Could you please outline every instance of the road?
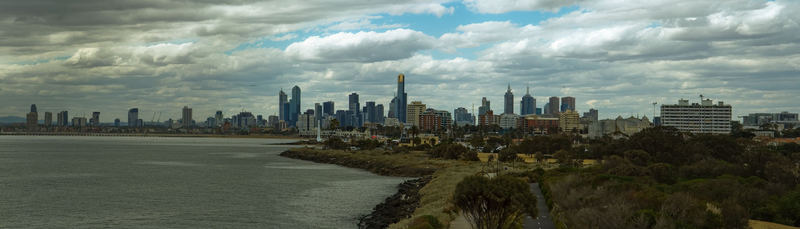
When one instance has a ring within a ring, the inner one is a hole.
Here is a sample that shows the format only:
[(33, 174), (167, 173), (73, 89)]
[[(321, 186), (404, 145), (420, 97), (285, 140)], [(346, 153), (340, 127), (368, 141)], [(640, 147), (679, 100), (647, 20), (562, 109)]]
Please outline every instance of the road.
[(543, 195), (539, 187), (539, 183), (530, 183), (531, 190), (537, 197), (537, 201), (538, 215), (535, 219), (529, 216), (524, 219), (524, 225), (523, 223), (525, 229), (555, 229), (555, 226), (551, 218), (550, 213)]

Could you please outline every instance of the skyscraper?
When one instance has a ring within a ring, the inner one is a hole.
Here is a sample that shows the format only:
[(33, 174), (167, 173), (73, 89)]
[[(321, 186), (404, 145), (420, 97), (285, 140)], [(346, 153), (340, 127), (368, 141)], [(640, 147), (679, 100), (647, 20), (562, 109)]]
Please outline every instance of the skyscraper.
[(405, 123), (407, 122), (407, 95), (404, 89), (404, 74), (398, 74), (398, 83), (396, 99), (395, 103), (397, 107), (395, 110), (395, 116), (400, 122)]
[(363, 111), (365, 114), (366, 119), (365, 122), (376, 123), (377, 121), (375, 109), (375, 102), (373, 101), (367, 101), (366, 103), (365, 101), (365, 106)]
[(549, 113), (547, 114), (558, 114), (560, 109), (559, 102), (559, 98), (555, 96), (549, 98), (549, 105), (548, 109)]
[(57, 114), (57, 125), (60, 126), (64, 126), (64, 127), (69, 125), (68, 112), (69, 111), (62, 111)]
[(185, 128), (190, 128), (192, 124), (192, 109), (187, 106), (184, 106), (182, 110), (182, 126)]
[(376, 120), (374, 122), (383, 124), (384, 122), (384, 108), (383, 104), (377, 104), (375, 107), (375, 116)]
[(32, 104), (30, 110), (30, 112), (37, 113), (38, 113), (37, 108), (35, 104)]
[(393, 97), (389, 104), (389, 108), (387, 116), (389, 118), (397, 118), (397, 114), (396, 110), (398, 106), (397, 105), (397, 96)]
[(348, 97), (349, 103), (348, 111), (352, 112), (355, 114), (361, 113), (360, 112), (360, 107), (359, 98), (359, 94), (355, 93), (351, 93)]
[(481, 106), (479, 108), (479, 115), (483, 115), (486, 114), (487, 111), (491, 110), (490, 105), (490, 101), (485, 97), (483, 97), (481, 102)]
[(138, 112), (139, 112), (138, 108), (131, 108), (128, 113), (128, 126), (131, 127), (138, 127), (137, 124), (139, 118), (138, 117)]
[(286, 107), (283, 105), (287, 103), (287, 94), (281, 89), (279, 93), (279, 99), (278, 104), (279, 110), (278, 117), (279, 115), (279, 120), (283, 120), (286, 121), (288, 111), (284, 109)]
[(520, 114), (520, 115), (524, 115), (535, 114), (536, 110), (536, 100), (530, 95), (530, 91), (528, 86), (526, 89), (526, 94), (522, 97), (521, 104), (520, 109), (521, 107)]
[(504, 96), (504, 114), (513, 114), (513, 103), (514, 105), (513, 99), (514, 97), (512, 91), (510, 87), (510, 83), (509, 83), (507, 91)]
[(566, 110), (570, 110), (575, 111), (575, 98), (573, 97), (568, 96), (566, 97), (562, 97), (561, 100), (562, 106), (561, 112), (565, 112)]
[(407, 124), (409, 124), (415, 126), (419, 126), (419, 117), (426, 109), (426, 104), (424, 104), (420, 101), (413, 101), (412, 103), (407, 105), (408, 109), (407, 114)]
[(216, 126), (222, 126), (224, 124), (223, 121), (224, 118), (223, 113), (221, 110), (217, 110), (215, 114), (215, 122)]
[(323, 109), (321, 104), (319, 103), (315, 103), (314, 108), (315, 106), (315, 113), (314, 111), (315, 119), (316, 121), (322, 120), (323, 114)]
[(335, 115), (335, 105), (333, 101), (328, 101), (323, 103), (323, 113), (328, 115), (331, 116)]
[(48, 127), (52, 126), (52, 112), (45, 112), (44, 120), (44, 124), (47, 128)]
[(455, 109), (453, 115), (454, 115), (455, 125), (459, 126), (474, 125), (474, 117), (473, 115), (469, 113), (467, 109), (463, 107), (458, 107), (460, 108)]
[(90, 126), (94, 126), (95, 127), (99, 126), (100, 122), (99, 120), (100, 112), (95, 111), (95, 112), (92, 113), (92, 118), (90, 120)]
[(289, 126), (295, 126), (299, 116), (301, 112), (301, 89), (296, 84), (292, 89), (292, 97), (290, 100), (290, 105), (289, 122)]

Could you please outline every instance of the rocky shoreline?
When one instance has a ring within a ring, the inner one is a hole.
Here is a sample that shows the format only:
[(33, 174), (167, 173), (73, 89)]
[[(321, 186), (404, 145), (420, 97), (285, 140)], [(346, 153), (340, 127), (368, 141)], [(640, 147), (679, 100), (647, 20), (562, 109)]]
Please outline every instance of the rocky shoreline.
[(339, 157), (328, 154), (318, 152), (314, 150), (307, 150), (303, 151), (293, 150), (288, 150), (281, 153), (280, 156), (296, 159), (311, 161), (321, 163), (334, 164), (352, 168), (363, 169), (375, 173), (379, 175), (388, 176), (413, 177), (420, 177), (433, 174), (438, 169), (434, 168), (423, 168), (399, 166), (376, 160), (362, 160), (350, 157), (339, 156)]
[(393, 165), (388, 162), (377, 160), (371, 160), (361, 159), (344, 155), (332, 155), (321, 151), (313, 150), (295, 150), (283, 151), (280, 156), (296, 159), (311, 161), (321, 163), (334, 164), (352, 168), (364, 169), (377, 174), (385, 176), (420, 177), (415, 179), (408, 180), (398, 185), (398, 191), (373, 208), (372, 213), (362, 216), (359, 220), (358, 227), (364, 229), (372, 229), (385, 228), (392, 224), (411, 217), (414, 211), (419, 207), (421, 196), (419, 191), (433, 179), (432, 174), (438, 169), (434, 168), (403, 166)]
[(387, 198), (380, 204), (376, 206), (370, 214), (362, 216), (359, 220), (358, 227), (361, 229), (379, 229), (386, 228), (390, 225), (406, 218), (410, 218), (420, 203), (421, 196), (419, 190), (432, 180), (432, 176), (426, 176), (424, 177), (406, 181), (398, 185), (398, 192)]

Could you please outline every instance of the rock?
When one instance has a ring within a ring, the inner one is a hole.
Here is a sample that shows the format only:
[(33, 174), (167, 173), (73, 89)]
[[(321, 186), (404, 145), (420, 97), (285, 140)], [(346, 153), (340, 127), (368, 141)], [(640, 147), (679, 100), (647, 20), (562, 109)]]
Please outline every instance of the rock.
[(388, 198), (382, 203), (376, 206), (370, 214), (361, 217), (357, 226), (362, 229), (380, 229), (388, 227), (391, 224), (398, 222), (403, 219), (410, 218), (414, 211), (419, 205), (421, 196), (418, 191), (433, 179), (430, 175), (420, 178), (406, 181), (398, 185), (398, 192)]

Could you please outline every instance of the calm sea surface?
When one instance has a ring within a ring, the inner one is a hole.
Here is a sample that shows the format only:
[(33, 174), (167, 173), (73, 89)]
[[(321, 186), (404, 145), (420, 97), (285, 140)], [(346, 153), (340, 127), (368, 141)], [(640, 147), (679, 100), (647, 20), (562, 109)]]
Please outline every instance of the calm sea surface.
[(268, 145), (283, 140), (199, 138), (22, 136), (0, 136), (0, 228), (302, 228), (355, 228), (359, 216), (370, 212), (371, 208), (396, 191), (396, 185), (402, 182), (403, 178), (383, 177), (360, 170), (290, 159), (277, 156), (289, 146)]

